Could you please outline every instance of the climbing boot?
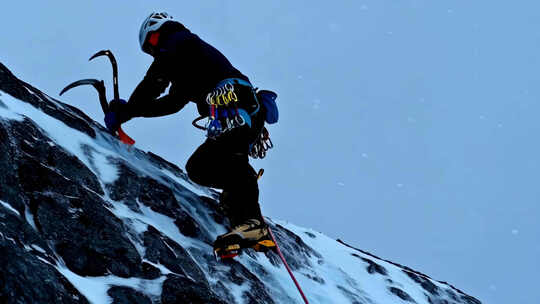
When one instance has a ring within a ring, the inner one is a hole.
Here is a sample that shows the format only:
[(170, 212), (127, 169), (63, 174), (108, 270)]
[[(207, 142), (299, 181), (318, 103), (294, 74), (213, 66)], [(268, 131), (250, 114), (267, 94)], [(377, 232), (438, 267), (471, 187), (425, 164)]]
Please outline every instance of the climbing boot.
[(268, 227), (265, 223), (257, 219), (250, 219), (236, 226), (229, 232), (218, 237), (214, 243), (214, 252), (223, 259), (233, 257), (239, 254), (242, 249), (247, 248), (254, 248), (256, 251), (265, 252), (275, 247), (275, 243), (271, 239), (269, 234)]

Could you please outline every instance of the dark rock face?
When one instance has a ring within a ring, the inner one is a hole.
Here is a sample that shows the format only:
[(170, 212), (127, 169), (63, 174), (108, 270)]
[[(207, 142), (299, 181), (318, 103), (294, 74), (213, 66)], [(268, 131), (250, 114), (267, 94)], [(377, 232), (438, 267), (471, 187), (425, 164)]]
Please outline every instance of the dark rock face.
[(184, 276), (171, 276), (163, 283), (163, 291), (161, 301), (164, 304), (186, 303), (201, 304), (227, 304), (214, 294), (208, 291), (208, 287), (204, 284), (192, 280)]
[(0, 303), (89, 303), (84, 298), (50, 263), (53, 263), (52, 253), (39, 235), (19, 216), (0, 207), (0, 268), (2, 272), (0, 276)]
[(34, 106), (49, 115), (65, 123), (72, 128), (80, 131), (95, 139), (96, 133), (94, 129), (95, 125), (89, 117), (76, 108), (52, 99), (37, 89), (26, 83), (18, 79), (0, 62), (0, 90), (5, 92), (18, 99), (26, 102)]
[(189, 256), (185, 249), (164, 235), (151, 226), (144, 234), (144, 244), (147, 249), (146, 251), (145, 258), (150, 261), (157, 264), (162, 264), (176, 274), (185, 276), (189, 276), (194, 280), (209, 288), (209, 285), (203, 272)]
[[(52, 168), (57, 172), (62, 172), (58, 176), (57, 180), (62, 180), (63, 184), (69, 184), (73, 182), (84, 186), (101, 195), (104, 194), (96, 176), (76, 157), (67, 153), (62, 149), (56, 145), (50, 146), (51, 141), (31, 120), (27, 119), (22, 123), (12, 123), (10, 127), (11, 138), (19, 140), (18, 151), (24, 154), (19, 156), (23, 159), (23, 164), (25, 167), (20, 170), (19, 174), (27, 174), (21, 177), (24, 182), (28, 178), (30, 178), (27, 183), (38, 182), (36, 183), (44, 182), (48, 184), (42, 187), (59, 188), (55, 181), (39, 180), (34, 180), (39, 177), (32, 178), (33, 173), (31, 168), (42, 170), (37, 167)], [(35, 163), (39, 161), (40, 167)], [(28, 139), (21, 141), (22, 138)]]
[(423, 289), (432, 295), (438, 296), (440, 291), (438, 287), (429, 280), (426, 278), (418, 275), (412, 272), (405, 270), (403, 272), (417, 283), (421, 285)]
[[(35, 214), (36, 226), (40, 227), (41, 233), (46, 239), (53, 240), (56, 252), (62, 257), (70, 270), (85, 276), (102, 276), (111, 273), (120, 277), (142, 276), (141, 259), (133, 244), (124, 235), (126, 230), (121, 221), (116, 218), (101, 204), (105, 204), (96, 196), (85, 196), (86, 193), (80, 193), (80, 196), (75, 199), (60, 195), (52, 194), (45, 195), (37, 194), (29, 202), (35, 206)], [(63, 225), (58, 225), (58, 218), (63, 218)]]
[(398, 288), (394, 287), (390, 287), (389, 289), (391, 293), (395, 294), (397, 296), (403, 300), (408, 302), (415, 303), (416, 303), (410, 296), (409, 294), (408, 294), (404, 291)]
[(360, 258), (360, 259), (368, 264), (367, 268), (368, 273), (372, 274), (374, 273), (378, 273), (385, 276), (388, 274), (386, 269), (382, 266), (369, 259), (361, 257), (360, 256), (356, 254), (351, 254), (354, 256)]
[(183, 208), (176, 198), (172, 190), (168, 187), (154, 179), (147, 177), (141, 177), (131, 168), (124, 162), (118, 162), (117, 166), (119, 169), (120, 177), (112, 184), (107, 186), (112, 199), (126, 202), (133, 210), (137, 211), (137, 201), (149, 207), (153, 210), (172, 218), (176, 219), (176, 224), (182, 234), (188, 236), (202, 239), (208, 243), (211, 243), (210, 236), (201, 230), (198, 224)]
[[(0, 276), (0, 303), (87, 303), (86, 298), (59, 273), (55, 266), (64, 263), (69, 270), (81, 276), (94, 277), (112, 275), (122, 278), (156, 279), (163, 275), (152, 263), (161, 264), (182, 275), (197, 279), (197, 283), (183, 290), (193, 292), (203, 287), (207, 290), (205, 298), (199, 290), (195, 295), (184, 294), (187, 298), (216, 299), (203, 273), (184, 248), (164, 236), (153, 227), (144, 232), (140, 241), (149, 248), (142, 257), (131, 238), (134, 232), (110, 211), (112, 203), (102, 199), (106, 189), (110, 198), (136, 206), (141, 203), (176, 220), (179, 230), (186, 235), (199, 237), (210, 243), (210, 236), (201, 230), (196, 222), (181, 207), (170, 188), (152, 178), (144, 177), (120, 159), (110, 160), (117, 163), (122, 177), (104, 189), (97, 176), (75, 156), (55, 144), (32, 120), (26, 118), (22, 121), (0, 121), (0, 200), (11, 207), (13, 211), (0, 206), (0, 265), (4, 271)], [(63, 104), (51, 102), (48, 97), (15, 78), (6, 68), (0, 65), (0, 89), (39, 108), (73, 128), (95, 137), (95, 132), (91, 120), (77, 110)], [(151, 303), (156, 301), (128, 287), (117, 286), (109, 289), (108, 294), (117, 303)], [(149, 160), (182, 176), (181, 169), (152, 154)], [(181, 291), (164, 293), (164, 299), (181, 298)], [(163, 285), (170, 289), (178, 284), (177, 279)], [(87, 147), (87, 154), (93, 154), (92, 150)]]
[[(89, 280), (103, 287), (102, 296), (115, 303), (216, 303), (295, 303), (300, 299), (291, 297), (272, 273), (277, 269), (283, 271), (281, 260), (275, 252), (257, 253), (250, 249), (243, 252), (249, 259), (225, 261), (216, 261), (212, 253), (211, 243), (229, 222), (216, 202), (219, 193), (207, 188), (202, 195), (187, 189), (192, 186), (183, 170), (156, 155), (132, 148), (127, 149), (105, 132), (103, 128), (77, 109), (53, 99), (20, 80), (0, 63), (0, 99), (6, 93), (38, 109), (68, 126), (102, 142), (116, 153), (104, 153), (90, 143), (80, 143), (80, 156), (56, 143), (48, 133), (28, 116), (18, 120), (0, 119), (0, 270), (0, 303), (88, 303), (88, 289), (77, 280)], [(333, 277), (325, 277), (313, 269), (326, 263), (320, 253), (306, 244), (318, 235), (305, 231), (304, 239), (282, 226), (269, 222), (291, 268), (300, 276), (316, 286), (333, 284)], [(440, 289), (426, 276), (398, 265), (425, 292), (427, 300), (436, 303), (450, 299), (448, 303), (480, 304), (477, 300), (456, 289)], [(373, 303), (354, 280), (342, 270), (345, 284), (336, 286), (350, 303)], [(369, 274), (388, 276), (388, 265), (364, 252), (353, 254)], [(391, 279), (386, 277), (389, 294), (406, 301), (414, 302), (410, 295)], [(113, 181), (102, 178), (103, 170), (116, 171)], [(7, 110), (11, 106), (0, 100), (0, 107)]]
[(125, 287), (115, 286), (110, 288), (107, 292), (109, 296), (113, 299), (113, 303), (118, 304), (151, 304), (152, 302), (148, 297), (141, 293), (135, 290)]
[(299, 268), (304, 265), (311, 265), (310, 258), (312, 257), (321, 258), (320, 254), (305, 244), (301, 238), (290, 231), (279, 225), (276, 225), (274, 228), (276, 240), (280, 243), (284, 253), (285, 257), (289, 261), (289, 265), (293, 270)]

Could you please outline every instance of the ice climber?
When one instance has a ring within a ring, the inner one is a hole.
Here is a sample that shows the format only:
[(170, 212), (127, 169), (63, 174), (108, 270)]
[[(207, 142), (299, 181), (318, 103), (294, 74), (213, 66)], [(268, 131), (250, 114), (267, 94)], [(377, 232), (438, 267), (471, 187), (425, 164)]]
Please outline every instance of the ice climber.
[[(257, 181), (257, 174), (249, 162), (249, 155), (253, 152), (254, 146), (261, 148), (261, 142), (268, 135), (263, 123), (272, 121), (272, 115), (277, 119), (277, 109), (274, 102), (275, 94), (259, 95), (247, 77), (234, 67), (222, 53), (201, 39), (166, 13), (152, 13), (143, 23), (140, 29), (139, 40), (142, 50), (155, 58), (144, 78), (138, 85), (127, 102), (120, 100), (113, 100), (110, 104), (110, 112), (106, 114), (105, 121), (108, 129), (114, 131), (123, 123), (135, 117), (160, 117), (178, 112), (189, 102), (195, 102), (200, 116), (208, 118), (207, 139), (191, 156), (186, 165), (186, 170), (190, 179), (199, 184), (223, 190), (220, 200), (230, 220), (231, 228), (229, 232), (218, 237), (214, 244), (214, 248), (234, 243), (247, 247), (269, 239), (267, 227), (262, 217), (258, 201), (259, 191)], [(161, 96), (170, 86), (168, 94)]]

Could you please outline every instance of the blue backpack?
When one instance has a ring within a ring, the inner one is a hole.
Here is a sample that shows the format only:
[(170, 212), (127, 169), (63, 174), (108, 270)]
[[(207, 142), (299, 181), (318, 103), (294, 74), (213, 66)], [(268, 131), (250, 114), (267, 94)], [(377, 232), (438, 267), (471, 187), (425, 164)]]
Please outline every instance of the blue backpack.
[(257, 92), (257, 97), (262, 106), (265, 108), (265, 121), (269, 124), (274, 124), (278, 122), (279, 116), (278, 108), (276, 103), (277, 95), (276, 93), (268, 90), (261, 90)]

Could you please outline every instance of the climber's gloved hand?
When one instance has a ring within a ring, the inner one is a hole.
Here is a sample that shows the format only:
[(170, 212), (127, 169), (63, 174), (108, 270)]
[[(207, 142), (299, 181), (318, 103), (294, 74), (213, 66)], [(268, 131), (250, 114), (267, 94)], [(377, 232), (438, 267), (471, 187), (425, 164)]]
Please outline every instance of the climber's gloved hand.
[(109, 104), (109, 111), (105, 115), (104, 121), (107, 128), (112, 134), (116, 134), (122, 123), (128, 120), (125, 111), (125, 107), (127, 103), (124, 99), (113, 99)]

